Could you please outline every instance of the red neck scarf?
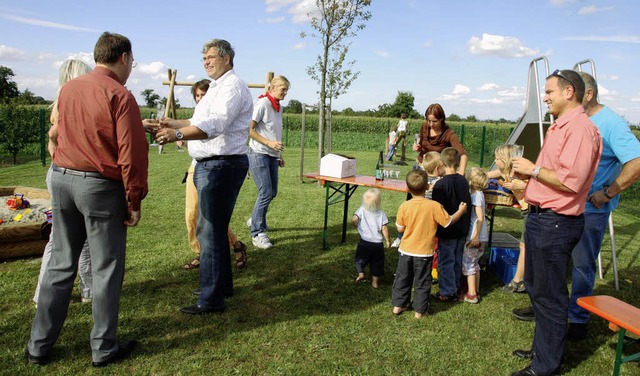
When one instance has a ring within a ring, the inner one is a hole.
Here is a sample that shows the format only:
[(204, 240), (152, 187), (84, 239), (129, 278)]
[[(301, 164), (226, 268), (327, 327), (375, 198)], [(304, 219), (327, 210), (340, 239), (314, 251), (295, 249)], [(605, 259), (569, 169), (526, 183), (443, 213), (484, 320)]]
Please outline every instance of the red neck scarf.
[(272, 106), (276, 112), (279, 112), (280, 111), (280, 107), (279, 100), (273, 98), (268, 92), (264, 94), (259, 96), (258, 98), (260, 99), (266, 97), (268, 98), (272, 105)]

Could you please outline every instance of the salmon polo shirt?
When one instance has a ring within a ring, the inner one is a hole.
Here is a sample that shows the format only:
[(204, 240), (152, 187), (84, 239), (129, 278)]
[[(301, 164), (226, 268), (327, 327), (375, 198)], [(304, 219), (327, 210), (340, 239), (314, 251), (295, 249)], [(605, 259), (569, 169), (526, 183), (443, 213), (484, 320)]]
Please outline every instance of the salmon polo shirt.
[(544, 168), (554, 170), (559, 181), (574, 192), (564, 192), (548, 186), (534, 179), (530, 179), (525, 191), (525, 199), (529, 204), (552, 210), (559, 214), (575, 216), (582, 214), (585, 210), (587, 194), (594, 178), (602, 149), (602, 143), (599, 131), (586, 114), (582, 106), (578, 106), (564, 114), (553, 123), (546, 133), (543, 145), (535, 164)]

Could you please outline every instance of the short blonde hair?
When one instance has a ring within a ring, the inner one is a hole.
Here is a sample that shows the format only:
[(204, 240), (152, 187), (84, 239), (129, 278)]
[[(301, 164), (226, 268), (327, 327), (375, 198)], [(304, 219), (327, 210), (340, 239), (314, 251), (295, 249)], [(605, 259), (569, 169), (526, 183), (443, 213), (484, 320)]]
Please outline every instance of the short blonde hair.
[(434, 151), (430, 151), (423, 156), (422, 167), (428, 174), (434, 174), (439, 166), (441, 162), (441, 153)]
[(441, 151), (441, 160), (445, 167), (452, 168), (459, 168), (461, 156), (458, 150), (453, 147), (448, 147)]
[(273, 78), (270, 82), (267, 87), (267, 90), (271, 90), (273, 88), (277, 86), (285, 86), (290, 89), (290, 82), (285, 76), (279, 75)]
[(474, 166), (467, 174), (467, 181), (468, 179), (470, 189), (477, 191), (486, 189), (488, 185), (488, 178), (486, 172), (480, 168)]
[(495, 158), (503, 162), (504, 166), (500, 171), (503, 176), (508, 176), (511, 174), (512, 166), (512, 161), (511, 163), (513, 152), (513, 145), (509, 144), (504, 144), (499, 146), (495, 150)]
[(418, 169), (412, 169), (407, 173), (406, 180), (407, 187), (412, 195), (424, 195), (424, 193), (429, 187), (428, 180), (428, 176), (426, 172), (422, 170)]
[(363, 194), (362, 205), (366, 210), (373, 211), (377, 211), (381, 209), (381, 196), (380, 191), (376, 188), (370, 188)]

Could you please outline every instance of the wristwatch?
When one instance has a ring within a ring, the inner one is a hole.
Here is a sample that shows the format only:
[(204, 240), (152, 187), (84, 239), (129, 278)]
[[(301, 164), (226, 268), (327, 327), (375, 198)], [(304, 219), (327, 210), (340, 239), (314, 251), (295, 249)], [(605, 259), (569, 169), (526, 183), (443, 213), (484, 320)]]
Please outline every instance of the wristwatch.
[(610, 200), (614, 198), (616, 196), (610, 196), (609, 191), (609, 186), (604, 186), (603, 189), (603, 194)]
[(180, 130), (176, 130), (176, 140), (182, 140), (183, 136), (183, 134)]
[(531, 176), (532, 178), (537, 180), (538, 176), (540, 172), (541, 168), (540, 166), (536, 166), (532, 171)]

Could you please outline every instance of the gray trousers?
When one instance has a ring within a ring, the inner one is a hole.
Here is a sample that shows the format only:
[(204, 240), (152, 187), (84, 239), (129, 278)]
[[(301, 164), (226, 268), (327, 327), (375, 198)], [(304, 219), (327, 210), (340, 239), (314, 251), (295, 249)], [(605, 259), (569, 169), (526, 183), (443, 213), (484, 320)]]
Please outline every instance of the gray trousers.
[(93, 362), (103, 361), (113, 356), (118, 350), (116, 331), (118, 322), (119, 301), (124, 273), (127, 228), (124, 224), (127, 214), (127, 203), (122, 182), (96, 178), (68, 175), (54, 170), (51, 181), (54, 235), (51, 257), (43, 277), (30, 339), (27, 346), (30, 353), (36, 356), (45, 356), (57, 340), (67, 315), (69, 304), (80, 256), (84, 243), (88, 240), (92, 264), (93, 288), (92, 312), (94, 324), (90, 337)]

